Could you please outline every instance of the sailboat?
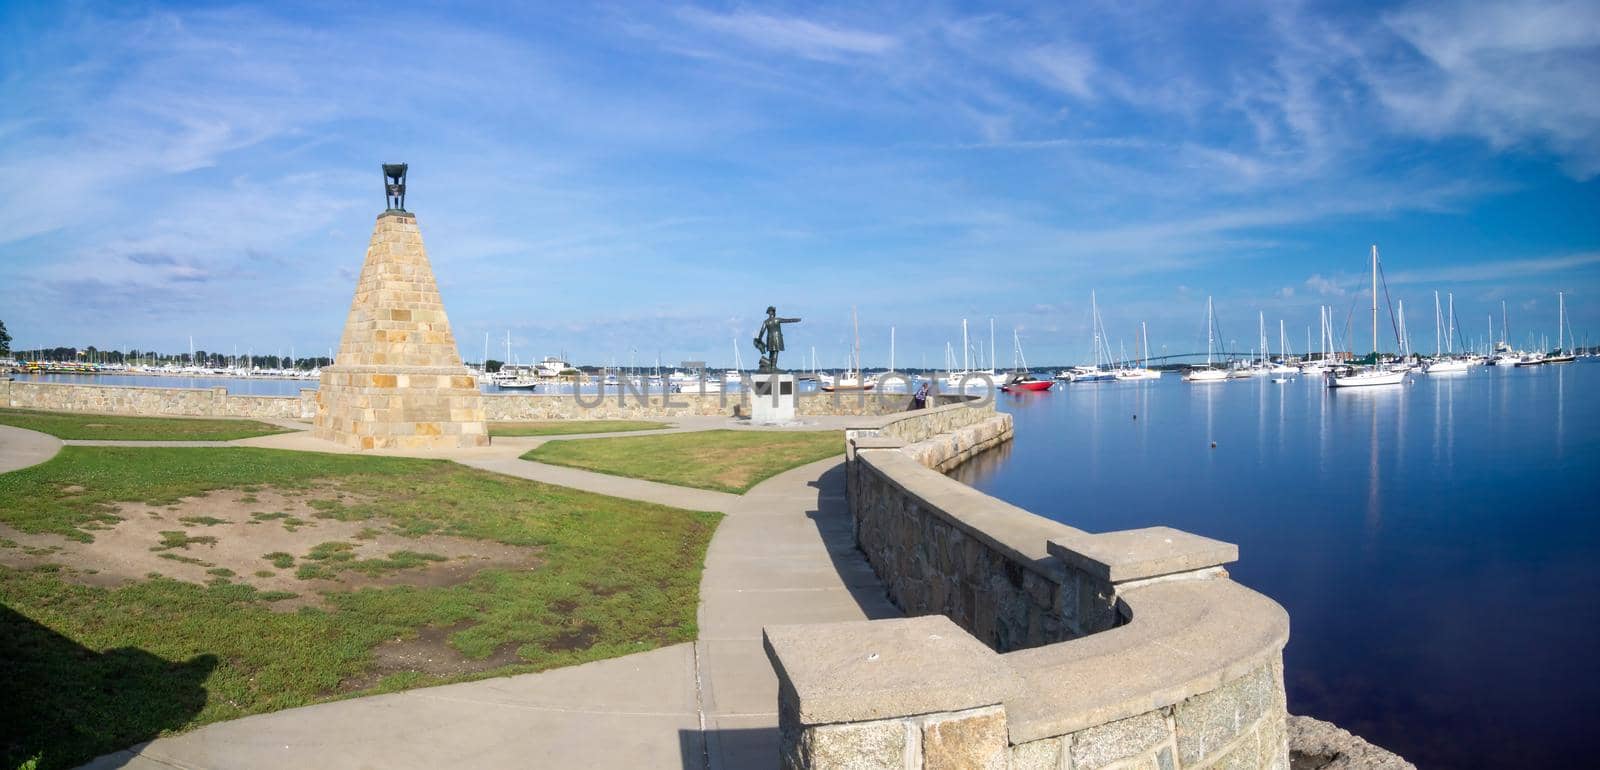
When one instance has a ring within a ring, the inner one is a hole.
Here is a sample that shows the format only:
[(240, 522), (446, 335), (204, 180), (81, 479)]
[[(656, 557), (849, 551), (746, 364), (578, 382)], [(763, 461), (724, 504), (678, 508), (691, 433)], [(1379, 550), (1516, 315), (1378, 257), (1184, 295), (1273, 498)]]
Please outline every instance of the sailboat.
[(1378, 340), (1378, 253), (1375, 243), (1371, 250), (1373, 349), (1373, 364), (1343, 375), (1335, 374), (1329, 378), (1328, 386), (1334, 388), (1359, 387), (1403, 384), (1408, 370), (1403, 368), (1395, 370), (1386, 369), (1379, 365)]
[(725, 372), (723, 380), (725, 384), (737, 384), (741, 383), (743, 374), (743, 364), (737, 337), (733, 339), (733, 348), (735, 355), (735, 363), (734, 368)]
[(864, 378), (861, 371), (860, 356), (859, 325), (855, 307), (852, 306), (852, 320), (854, 331), (854, 345), (852, 359), (847, 370), (831, 383), (822, 385), (820, 389), (826, 392), (857, 392), (873, 390), (875, 383)]
[(1309, 358), (1311, 354), (1308, 346), (1307, 361), (1301, 365), (1300, 370), (1302, 374), (1314, 376), (1322, 376), (1327, 373), (1332, 356), (1331, 351), (1333, 347), (1327, 306), (1319, 306), (1319, 318), (1320, 326), (1318, 342), (1320, 358), (1313, 360)]
[(1112, 358), (1106, 345), (1104, 331), (1098, 310), (1096, 295), (1091, 291), (1091, 305), (1092, 339), (1095, 361), (1092, 366), (1076, 366), (1071, 369), (1069, 379), (1073, 382), (1090, 382), (1111, 381), (1116, 379), (1115, 372), (1102, 368), (1102, 362), (1109, 366)]
[(1213, 364), (1212, 357), (1215, 343), (1215, 325), (1213, 311), (1212, 298), (1208, 295), (1207, 306), (1207, 360), (1204, 368), (1191, 368), (1183, 376), (1184, 381), (1194, 383), (1209, 383), (1226, 381), (1229, 376), (1227, 369), (1215, 368)]
[[(939, 382), (941, 390), (949, 392), (956, 392), (964, 388), (968, 390), (979, 390), (990, 387), (994, 383), (993, 372), (973, 371), (969, 358), (971, 348), (968, 336), (968, 319), (962, 319), (963, 352), (962, 357), (962, 369), (958, 371), (947, 371), (946, 376)], [(948, 367), (953, 367), (954, 363), (953, 353), (947, 349)]]
[(1041, 392), (1050, 390), (1053, 384), (1052, 380), (1041, 380), (1033, 376), (1028, 370), (1018, 334), (1015, 327), (1013, 331), (1014, 353), (1014, 370), (1000, 389), (1004, 392)]
[(519, 366), (512, 363), (511, 344), (511, 333), (507, 329), (506, 340), (506, 359), (499, 371), (492, 375), (491, 380), (496, 387), (507, 389), (536, 389), (537, 383), (528, 367)]
[(1138, 367), (1130, 367), (1119, 369), (1116, 373), (1117, 380), (1137, 380), (1160, 379), (1162, 371), (1149, 368), (1148, 362), (1149, 344), (1146, 324), (1141, 321), (1141, 335), (1140, 340), (1143, 353), (1142, 365)]
[(1285, 332), (1284, 321), (1280, 317), (1280, 358), (1269, 369), (1269, 374), (1273, 375), (1276, 382), (1294, 374), (1300, 370), (1288, 363), (1290, 353)]
[[(1576, 339), (1568, 339), (1571, 337), (1570, 326), (1564, 304), (1564, 292), (1558, 292), (1558, 340), (1556, 349), (1544, 359), (1544, 363), (1567, 363), (1575, 361), (1574, 349), (1576, 345)], [(1572, 343), (1571, 347), (1564, 345), (1568, 340)]]
[[(1453, 347), (1454, 335), (1453, 294), (1450, 295), (1449, 303), (1448, 322), (1440, 313), (1439, 294), (1435, 291), (1436, 350), (1435, 359), (1428, 364), (1424, 370), (1428, 375), (1466, 372), (1470, 367), (1469, 361), (1453, 357)], [(1440, 349), (1440, 336), (1444, 336), (1443, 353)]]

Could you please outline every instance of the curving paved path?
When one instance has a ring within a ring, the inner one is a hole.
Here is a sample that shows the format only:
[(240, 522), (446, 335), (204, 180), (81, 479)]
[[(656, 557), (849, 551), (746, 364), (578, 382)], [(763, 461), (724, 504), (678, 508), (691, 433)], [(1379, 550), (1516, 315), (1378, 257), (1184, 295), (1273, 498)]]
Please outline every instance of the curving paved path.
[(54, 457), (64, 444), (61, 440), (46, 434), (10, 426), (0, 425), (0, 474), (42, 463)]
[[(899, 615), (853, 542), (845, 501), (842, 458), (836, 457), (784, 472), (739, 497), (641, 482), (683, 496), (668, 504), (727, 512), (708, 548), (698, 613), (700, 640), (624, 657), (545, 672), (340, 701), (225, 722), (102, 757), (88, 768), (332, 768), (535, 767), (732, 769), (776, 767), (778, 758), (777, 683), (762, 649), (760, 628), (769, 624), (856, 620)], [(504, 448), (498, 457), (484, 453), (455, 459), (472, 466), (535, 479), (547, 466), (506, 457)], [(632, 497), (631, 479), (581, 472), (569, 486)]]

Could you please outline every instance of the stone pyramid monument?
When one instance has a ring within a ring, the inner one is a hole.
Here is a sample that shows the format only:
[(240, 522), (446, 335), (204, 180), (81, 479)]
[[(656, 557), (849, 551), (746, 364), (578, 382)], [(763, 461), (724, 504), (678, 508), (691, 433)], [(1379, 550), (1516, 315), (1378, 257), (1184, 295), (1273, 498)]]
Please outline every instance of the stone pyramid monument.
[[(460, 359), (414, 215), (403, 210), (403, 197), (377, 218), (334, 365), (322, 369), (314, 436), (358, 449), (471, 447), (488, 445), (483, 401), (476, 381)], [(398, 167), (399, 183), (388, 188), (404, 192), (404, 166), (385, 166), (385, 172)]]

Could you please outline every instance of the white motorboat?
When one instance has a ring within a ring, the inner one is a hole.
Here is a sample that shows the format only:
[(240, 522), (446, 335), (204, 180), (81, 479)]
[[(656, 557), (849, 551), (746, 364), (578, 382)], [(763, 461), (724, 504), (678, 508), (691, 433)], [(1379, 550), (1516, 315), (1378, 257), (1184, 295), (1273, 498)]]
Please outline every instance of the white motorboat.
[(496, 387), (506, 389), (534, 389), (538, 383), (529, 367), (508, 364), (503, 366), (496, 372), (491, 375), (490, 380)]

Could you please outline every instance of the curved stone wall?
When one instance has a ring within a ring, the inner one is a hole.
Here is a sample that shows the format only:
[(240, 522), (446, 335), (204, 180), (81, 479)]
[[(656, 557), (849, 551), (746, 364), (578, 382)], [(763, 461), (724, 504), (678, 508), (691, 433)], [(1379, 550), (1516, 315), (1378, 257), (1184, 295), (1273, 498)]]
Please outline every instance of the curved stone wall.
[(847, 475), (857, 543), (908, 619), (766, 628), (766, 648), (780, 679), (780, 714), (785, 766), (799, 768), (877, 767), (1104, 768), (1284, 768), (1289, 766), (1282, 656), (1288, 633), (1288, 615), (1273, 601), (1230, 580), (1221, 565), (1238, 558), (1233, 545), (1164, 527), (1094, 534), (1054, 522), (981, 493), (941, 474), (982, 447), (1010, 438), (1011, 422), (989, 402), (914, 411), (877, 429), (847, 431)]

